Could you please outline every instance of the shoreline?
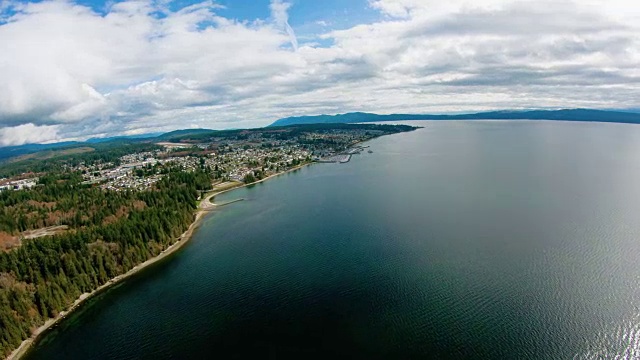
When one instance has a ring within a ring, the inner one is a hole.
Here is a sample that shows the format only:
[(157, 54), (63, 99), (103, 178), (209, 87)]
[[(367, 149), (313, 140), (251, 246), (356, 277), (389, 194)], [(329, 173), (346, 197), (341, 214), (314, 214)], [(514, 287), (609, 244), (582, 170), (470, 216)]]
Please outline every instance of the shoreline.
[(195, 217), (193, 221), (185, 232), (181, 234), (177, 241), (156, 256), (145, 261), (135, 266), (125, 273), (117, 276), (111, 279), (91, 292), (82, 294), (72, 304), (66, 311), (61, 311), (56, 317), (47, 319), (44, 324), (37, 328), (28, 339), (22, 341), (18, 348), (12, 351), (5, 360), (17, 360), (21, 359), (38, 339), (42, 335), (50, 329), (62, 321), (70, 314), (77, 309), (87, 301), (99, 293), (124, 280), (134, 275), (149, 266), (171, 255), (184, 246), (191, 238), (194, 232), (203, 220), (204, 215), (218, 207), (216, 203), (211, 203), (211, 199), (218, 195), (238, 189), (260, 183), (277, 176), (297, 170), (309, 165), (313, 164), (313, 162), (309, 162), (275, 174), (249, 184), (240, 183), (236, 186), (209, 194), (203, 198), (194, 213)]

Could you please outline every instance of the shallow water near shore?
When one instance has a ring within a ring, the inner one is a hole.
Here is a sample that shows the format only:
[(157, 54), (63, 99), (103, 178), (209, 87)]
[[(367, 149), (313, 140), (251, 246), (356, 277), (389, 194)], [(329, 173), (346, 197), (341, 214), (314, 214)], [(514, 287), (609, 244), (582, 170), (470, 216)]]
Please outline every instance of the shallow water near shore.
[(41, 339), (26, 359), (169, 359), (328, 356), (358, 358), (591, 358), (640, 356), (640, 220), (640, 125), (525, 121), (452, 122), (407, 122), (426, 127), (414, 132), (382, 137), (367, 143), (373, 152), (355, 155), (348, 164), (315, 164), (250, 187), (217, 196), (216, 202), (246, 198), (207, 216), (189, 243), (176, 253), (94, 298)]

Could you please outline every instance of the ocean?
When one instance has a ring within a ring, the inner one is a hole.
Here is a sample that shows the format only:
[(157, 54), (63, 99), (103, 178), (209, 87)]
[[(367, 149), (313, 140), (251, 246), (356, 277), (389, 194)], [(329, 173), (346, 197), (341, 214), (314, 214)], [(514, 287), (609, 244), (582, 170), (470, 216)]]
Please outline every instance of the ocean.
[(216, 197), (217, 202), (245, 198), (208, 215), (189, 243), (175, 254), (94, 298), (40, 340), (26, 359), (123, 359), (298, 358), (322, 357), (375, 359), (455, 358), (508, 359), (630, 358), (640, 356), (640, 163), (640, 125), (539, 121), (414, 121), (406, 123), (424, 127), (416, 131), (381, 137), (366, 143), (372, 151), (353, 156), (347, 164), (314, 164), (259, 184)]

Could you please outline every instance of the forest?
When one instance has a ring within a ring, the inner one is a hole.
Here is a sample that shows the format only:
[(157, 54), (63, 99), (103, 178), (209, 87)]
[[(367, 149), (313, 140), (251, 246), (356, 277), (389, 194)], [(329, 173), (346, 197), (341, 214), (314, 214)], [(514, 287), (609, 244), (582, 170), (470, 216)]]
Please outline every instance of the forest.
[(192, 223), (199, 192), (211, 188), (211, 176), (204, 172), (180, 172), (174, 171), (162, 179), (151, 189), (144, 191), (106, 191), (93, 187), (80, 185), (81, 177), (74, 173), (58, 173), (41, 177), (38, 186), (31, 190), (0, 193), (0, 231), (12, 234), (49, 225), (67, 225), (69, 230), (57, 235), (22, 241), (21, 246), (0, 253), (0, 355), (6, 356), (49, 318), (68, 308), (81, 294), (91, 292), (112, 278), (155, 256), (177, 241), (179, 237)]

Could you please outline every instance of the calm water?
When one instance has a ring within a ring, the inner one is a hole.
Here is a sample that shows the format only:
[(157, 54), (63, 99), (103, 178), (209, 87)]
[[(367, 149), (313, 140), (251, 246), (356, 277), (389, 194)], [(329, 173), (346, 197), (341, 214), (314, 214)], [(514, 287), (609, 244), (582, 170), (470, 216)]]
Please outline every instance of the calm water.
[(545, 122), (486, 122), (412, 122), (427, 127), (415, 132), (384, 137), (369, 142), (374, 153), (355, 156), (349, 164), (318, 164), (250, 188), (227, 193), (220, 199), (248, 198), (209, 216), (191, 242), (175, 256), (100, 296), (43, 340), (28, 359), (241, 358), (299, 358), (317, 356), (344, 358), (560, 358), (640, 357), (640, 126), (609, 124)]

